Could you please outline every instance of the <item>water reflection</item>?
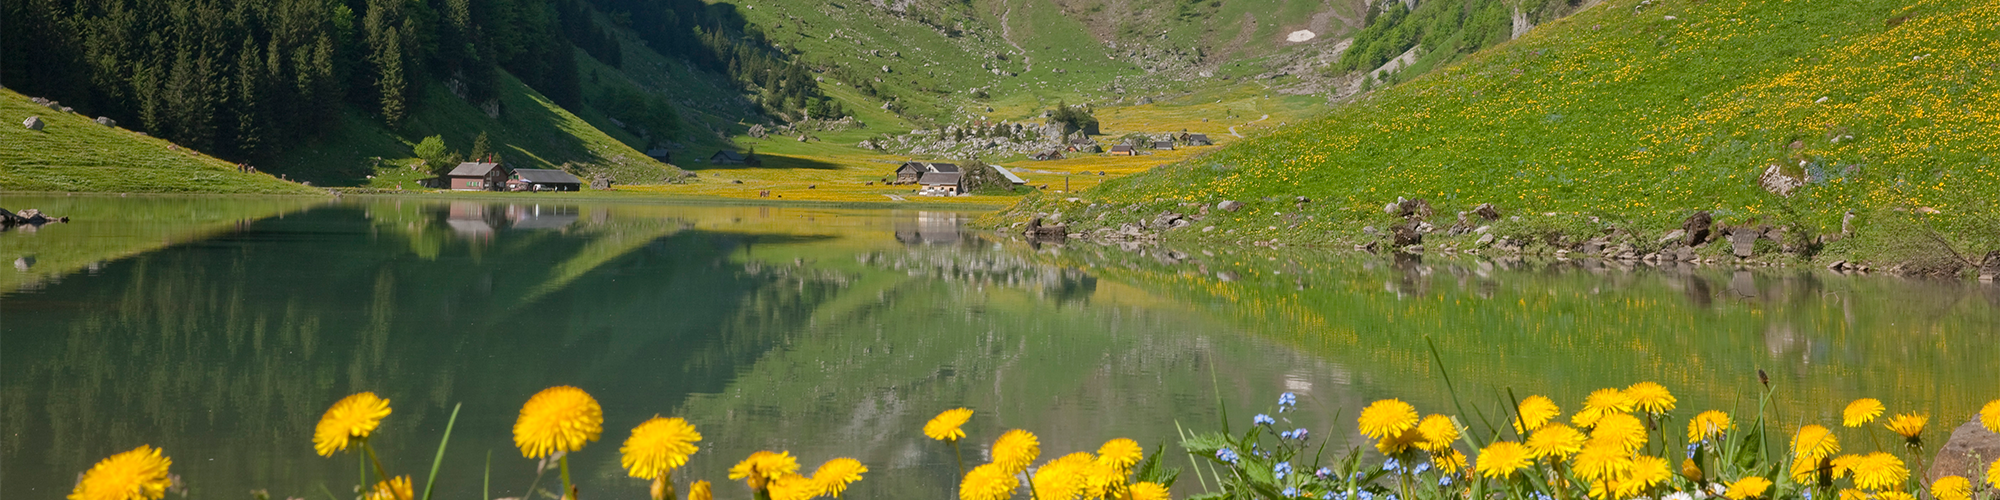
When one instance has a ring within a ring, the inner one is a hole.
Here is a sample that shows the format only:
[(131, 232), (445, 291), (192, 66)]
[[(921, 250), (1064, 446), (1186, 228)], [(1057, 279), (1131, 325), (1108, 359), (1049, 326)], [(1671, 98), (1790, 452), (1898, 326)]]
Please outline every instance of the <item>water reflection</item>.
[[(875, 471), (849, 494), (856, 498), (949, 495), (951, 452), (917, 432), (923, 422), (944, 407), (975, 407), (967, 459), (1007, 427), (1042, 433), (1045, 457), (1092, 448), (1112, 437), (1133, 437), (1150, 448), (1173, 442), (1176, 424), (1210, 428), (1221, 403), (1240, 416), (1269, 407), (1280, 390), (1302, 394), (1298, 425), (1328, 430), (1375, 397), (1402, 397), (1431, 412), (1450, 407), (1434, 359), (1442, 359), (1476, 404), (1509, 388), (1572, 404), (1593, 388), (1655, 379), (1677, 390), (1686, 409), (1737, 407), (1756, 368), (1772, 371), (1787, 422), (1834, 411), (1827, 403), (1865, 394), (1948, 421), (1991, 397), (2000, 293), (1968, 285), (1829, 276), (1804, 270), (1750, 274), (1699, 268), (1635, 268), (1509, 260), (1395, 259), (1268, 250), (1032, 245), (964, 228), (969, 214), (756, 207), (457, 202), (364, 198), (229, 226), (233, 229), (126, 253), (104, 252), (43, 282), (0, 296), (0, 477), (5, 497), (56, 494), (95, 459), (146, 442), (167, 448), (181, 474), (204, 492), (269, 488), (274, 495), (317, 498), (351, 484), (352, 462), (314, 456), (309, 431), (327, 404), (350, 392), (372, 389), (396, 406), (377, 442), (393, 468), (422, 470), (453, 404), (465, 403), (439, 487), (449, 497), (476, 498), (487, 453), (494, 457), (494, 496), (520, 496), (533, 467), (513, 451), (507, 435), (520, 402), (550, 384), (583, 386), (605, 404), (606, 434), (572, 459), (587, 495), (639, 499), (646, 487), (623, 476), (615, 452), (627, 429), (655, 413), (687, 417), (709, 438), (681, 477), (723, 481), (728, 465), (757, 449), (787, 449), (811, 465), (839, 455), (860, 458)], [(726, 485), (718, 493), (741, 497), (741, 485)]]

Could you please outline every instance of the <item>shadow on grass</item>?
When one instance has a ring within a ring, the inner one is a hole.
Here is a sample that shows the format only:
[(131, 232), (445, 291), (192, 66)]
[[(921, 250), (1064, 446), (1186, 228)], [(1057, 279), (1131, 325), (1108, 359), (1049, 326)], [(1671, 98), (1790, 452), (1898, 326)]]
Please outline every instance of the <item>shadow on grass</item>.
[[(768, 169), (798, 169), (835, 170), (842, 169), (841, 165), (824, 161), (802, 157), (760, 153), (757, 156), (760, 161), (758, 165), (724, 164), (720, 165), (709, 162), (717, 152), (709, 152), (707, 156), (701, 156), (702, 162), (689, 162), (677, 163), (676, 166), (689, 171), (699, 171), (718, 168), (733, 169), (749, 168)], [(893, 171), (894, 166), (884, 166), (883, 171)]]

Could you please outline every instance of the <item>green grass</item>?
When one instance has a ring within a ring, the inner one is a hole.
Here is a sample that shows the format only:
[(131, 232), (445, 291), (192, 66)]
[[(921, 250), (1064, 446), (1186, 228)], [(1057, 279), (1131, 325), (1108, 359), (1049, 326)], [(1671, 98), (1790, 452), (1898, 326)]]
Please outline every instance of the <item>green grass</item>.
[[(1362, 224), (1383, 221), (1381, 206), (1400, 197), (1428, 199), (1448, 224), (1454, 212), (1492, 202), (1508, 215), (1590, 217), (1646, 231), (1664, 231), (1695, 210), (1710, 210), (1724, 223), (1794, 224), (1813, 233), (1837, 232), (1846, 209), (1860, 211), (1862, 229), (1912, 226), (1909, 215), (1927, 207), (1941, 213), (1922, 218), (1960, 249), (2000, 249), (2000, 224), (1990, 200), (2000, 189), (2000, 99), (2000, 30), (1989, 21), (2000, 16), (2000, 4), (1964, 1), (1713, 1), (1640, 7), (1637, 0), (1611, 0), (1425, 76), (1331, 111), (1321, 118), (1231, 146), (1215, 154), (1104, 184), (1083, 203), (1142, 204), (1156, 210), (1229, 199), (1251, 201), (1251, 209), (1203, 221), (1222, 229), (1209, 236), (1334, 244), (1355, 235)], [(1811, 179), (1788, 199), (1760, 189), (1758, 176), (1773, 163)], [(1018, 215), (1076, 209), (1046, 198), (1015, 210)], [(1866, 255), (1876, 251), (1857, 241), (1828, 246), (1828, 254)], [(1316, 199), (1304, 212), (1294, 209), (1292, 195)], [(1298, 228), (1280, 222), (1279, 211), (1300, 219)]]
[[(33, 103), (30, 98), (10, 90), (0, 89), (0, 143), (0, 191), (175, 193), (302, 194), (315, 194), (319, 191), (265, 174), (240, 173), (233, 164), (123, 128), (102, 126), (81, 115), (60, 112)], [(46, 124), (40, 132), (27, 129), (21, 123), (31, 116), (39, 116)]]
[[(496, 119), (437, 85), (426, 85), (411, 117), (397, 130), (385, 129), (371, 116), (349, 111), (326, 138), (288, 152), (271, 170), (314, 181), (316, 185), (394, 188), (399, 181), (414, 189), (413, 180), (429, 176), (408, 168), (415, 156), (410, 148), (427, 136), (440, 135), (451, 149), (468, 154), (480, 132), (488, 134), (491, 145), (517, 168), (567, 169), (585, 178), (597, 173), (607, 173), (623, 184), (663, 183), (679, 175), (676, 168), (650, 159), (631, 145), (639, 139), (612, 126), (602, 115), (585, 107), (586, 119), (559, 106), (511, 76), (502, 73), (499, 88), (502, 111)], [(603, 123), (610, 133), (592, 123)]]

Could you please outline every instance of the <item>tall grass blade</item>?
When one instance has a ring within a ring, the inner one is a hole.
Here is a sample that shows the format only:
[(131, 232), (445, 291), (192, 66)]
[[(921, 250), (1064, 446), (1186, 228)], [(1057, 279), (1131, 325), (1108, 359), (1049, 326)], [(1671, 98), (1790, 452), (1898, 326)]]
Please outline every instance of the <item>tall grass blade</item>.
[[(1465, 415), (1469, 414), (1460, 400), (1445, 365), (1433, 340), (1427, 334), (1424, 338), (1432, 356), (1439, 369), (1450, 396), (1459, 415)], [(1466, 437), (1479, 447), (1484, 447), (1484, 439), (1480, 438), (1476, 432), (1468, 432)]]
[(441, 465), (443, 457), (455, 424), (456, 417), (462, 407), (462, 402), (455, 405), (452, 413), (448, 420), (447, 425), (436, 452), (427, 480), (422, 499), (430, 500), (435, 486), (436, 477)]

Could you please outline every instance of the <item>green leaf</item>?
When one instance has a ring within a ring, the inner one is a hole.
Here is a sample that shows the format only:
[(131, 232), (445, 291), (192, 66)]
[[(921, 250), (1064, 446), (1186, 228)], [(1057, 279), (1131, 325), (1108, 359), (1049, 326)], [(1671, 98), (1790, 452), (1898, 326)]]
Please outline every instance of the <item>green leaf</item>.
[(1211, 456), (1221, 449), (1233, 447), (1234, 443), (1226, 436), (1216, 432), (1198, 433), (1184, 439), (1180, 443), (1182, 447), (1193, 453)]

